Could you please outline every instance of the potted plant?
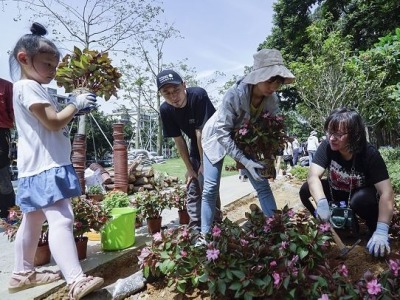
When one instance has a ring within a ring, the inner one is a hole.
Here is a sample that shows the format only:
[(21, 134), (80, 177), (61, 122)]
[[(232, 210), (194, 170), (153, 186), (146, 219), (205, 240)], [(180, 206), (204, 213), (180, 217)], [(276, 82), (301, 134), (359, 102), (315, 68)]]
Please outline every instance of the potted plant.
[[(9, 209), (9, 214), (6, 220), (0, 219), (0, 226), (2, 226), (4, 230), (4, 233), (9, 241), (12, 242), (15, 240), (15, 236), (22, 221), (23, 215), (19, 207), (15, 206)], [(38, 247), (36, 251), (34, 262), (34, 266), (40, 266), (46, 264), (50, 262), (51, 255), (48, 242), (48, 225), (47, 221), (42, 224), (42, 230), (38, 242)]]
[(149, 234), (153, 234), (157, 232), (160, 232), (162, 219), (161, 214), (163, 210), (167, 208), (171, 208), (171, 205), (168, 193), (162, 193), (158, 190), (150, 191), (146, 190), (142, 190), (134, 194), (134, 202), (141, 216), (147, 220), (148, 230)]
[(179, 220), (179, 224), (189, 224), (190, 220), (190, 218), (187, 211), (187, 192), (185, 188), (179, 185), (177, 185), (169, 194), (170, 203), (171, 207), (174, 207), (178, 209)]
[(98, 202), (103, 200), (104, 196), (104, 191), (102, 186), (100, 185), (93, 185), (89, 187), (87, 191), (87, 196), (88, 198)]
[(101, 229), (101, 242), (103, 250), (111, 251), (116, 250), (121, 250), (129, 247), (133, 245), (135, 241), (135, 219), (137, 210), (131, 206), (131, 202), (127, 193), (120, 191), (114, 191), (107, 193), (101, 204), (103, 209), (110, 217), (110, 218), (106, 225)]
[[(275, 157), (279, 150), (284, 148), (284, 143), (288, 138), (284, 131), (284, 117), (279, 115), (273, 116), (269, 113), (265, 113), (256, 118), (253, 118), (244, 123), (241, 127), (236, 129), (233, 134), (234, 140), (239, 149), (243, 151), (247, 158), (255, 160), (259, 162), (266, 167), (260, 175), (266, 178), (276, 178)], [(238, 162), (238, 169), (242, 169), (245, 167)]]
[(84, 198), (85, 197), (74, 197), (71, 201), (72, 206), (74, 214), (74, 219), (73, 232), (75, 240), (77, 247), (79, 260), (86, 258), (86, 254), (88, 237), (84, 235), (92, 230), (95, 231), (99, 231), (106, 223), (109, 218), (108, 214), (101, 208), (99, 202)]

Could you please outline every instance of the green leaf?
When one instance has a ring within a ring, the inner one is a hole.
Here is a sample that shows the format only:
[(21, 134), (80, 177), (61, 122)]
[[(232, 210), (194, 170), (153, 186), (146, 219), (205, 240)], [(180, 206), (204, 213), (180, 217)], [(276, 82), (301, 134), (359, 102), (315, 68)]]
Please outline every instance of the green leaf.
[(217, 285), (218, 283), (218, 291), (223, 295), (225, 295), (226, 291), (226, 283), (222, 280), (218, 280)]
[(242, 279), (245, 277), (245, 273), (239, 270), (232, 270), (232, 272), (237, 278)]
[(241, 289), (242, 285), (240, 282), (236, 282), (232, 283), (229, 287), (230, 290), (237, 290)]

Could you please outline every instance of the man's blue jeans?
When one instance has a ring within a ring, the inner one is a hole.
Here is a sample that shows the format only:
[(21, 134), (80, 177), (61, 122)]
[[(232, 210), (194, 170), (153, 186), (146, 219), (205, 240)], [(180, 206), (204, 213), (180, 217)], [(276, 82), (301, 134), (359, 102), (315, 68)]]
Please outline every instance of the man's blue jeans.
[[(201, 210), (201, 231), (203, 234), (210, 232), (214, 217), (217, 196), (219, 191), (222, 168), (223, 164), (223, 159), (214, 164), (211, 163), (205, 154), (203, 154), (204, 181)], [(272, 216), (275, 210), (277, 209), (276, 204), (268, 179), (264, 179), (261, 181), (256, 181), (246, 169), (244, 169), (242, 174), (247, 175), (252, 185), (255, 189), (257, 193), (263, 213), (268, 216)]]

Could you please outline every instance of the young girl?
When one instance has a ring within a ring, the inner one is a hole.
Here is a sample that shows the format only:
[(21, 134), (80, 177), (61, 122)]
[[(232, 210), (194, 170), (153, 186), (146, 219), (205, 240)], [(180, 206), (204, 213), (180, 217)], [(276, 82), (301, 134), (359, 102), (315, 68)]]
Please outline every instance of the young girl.
[(60, 57), (60, 53), (54, 44), (42, 36), (47, 33), (46, 29), (38, 23), (34, 23), (31, 28), (32, 34), (27, 34), (21, 37), (17, 43), (10, 58), (10, 72), (14, 80), (17, 73), (20, 77), (14, 85), (13, 97), (16, 125), (19, 137), (18, 158), (19, 179), (16, 203), (23, 212), (23, 219), (16, 236), (15, 245), (15, 265), (8, 288), (11, 293), (35, 286), (49, 283), (60, 279), (59, 274), (48, 272), (39, 272), (34, 270), (34, 258), (43, 222), (47, 219), (49, 226), (49, 245), (54, 259), (58, 265), (70, 289), (69, 295), (70, 299), (78, 299), (98, 288), (103, 284), (103, 278), (85, 276), (80, 265), (72, 231), (74, 218), (70, 198), (81, 195), (81, 191), (78, 179), (70, 160), (71, 148), (67, 125), (78, 111), (93, 107), (96, 97), (92, 94), (85, 94), (70, 98), (64, 110), (59, 110), (57, 102), (48, 94), (42, 84), (49, 84), (54, 77)]

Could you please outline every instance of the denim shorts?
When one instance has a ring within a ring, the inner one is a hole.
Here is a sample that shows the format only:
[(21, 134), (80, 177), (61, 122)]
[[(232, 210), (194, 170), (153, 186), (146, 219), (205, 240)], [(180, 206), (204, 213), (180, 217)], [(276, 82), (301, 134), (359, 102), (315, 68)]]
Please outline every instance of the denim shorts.
[(16, 203), (20, 208), (23, 213), (26, 213), (38, 210), (49, 206), (55, 203), (56, 201), (81, 195), (81, 189), (77, 175), (72, 165), (68, 165), (66, 166), (56, 167), (42, 172), (36, 175), (27, 177), (19, 178), (18, 181), (18, 186), (16, 198)]

